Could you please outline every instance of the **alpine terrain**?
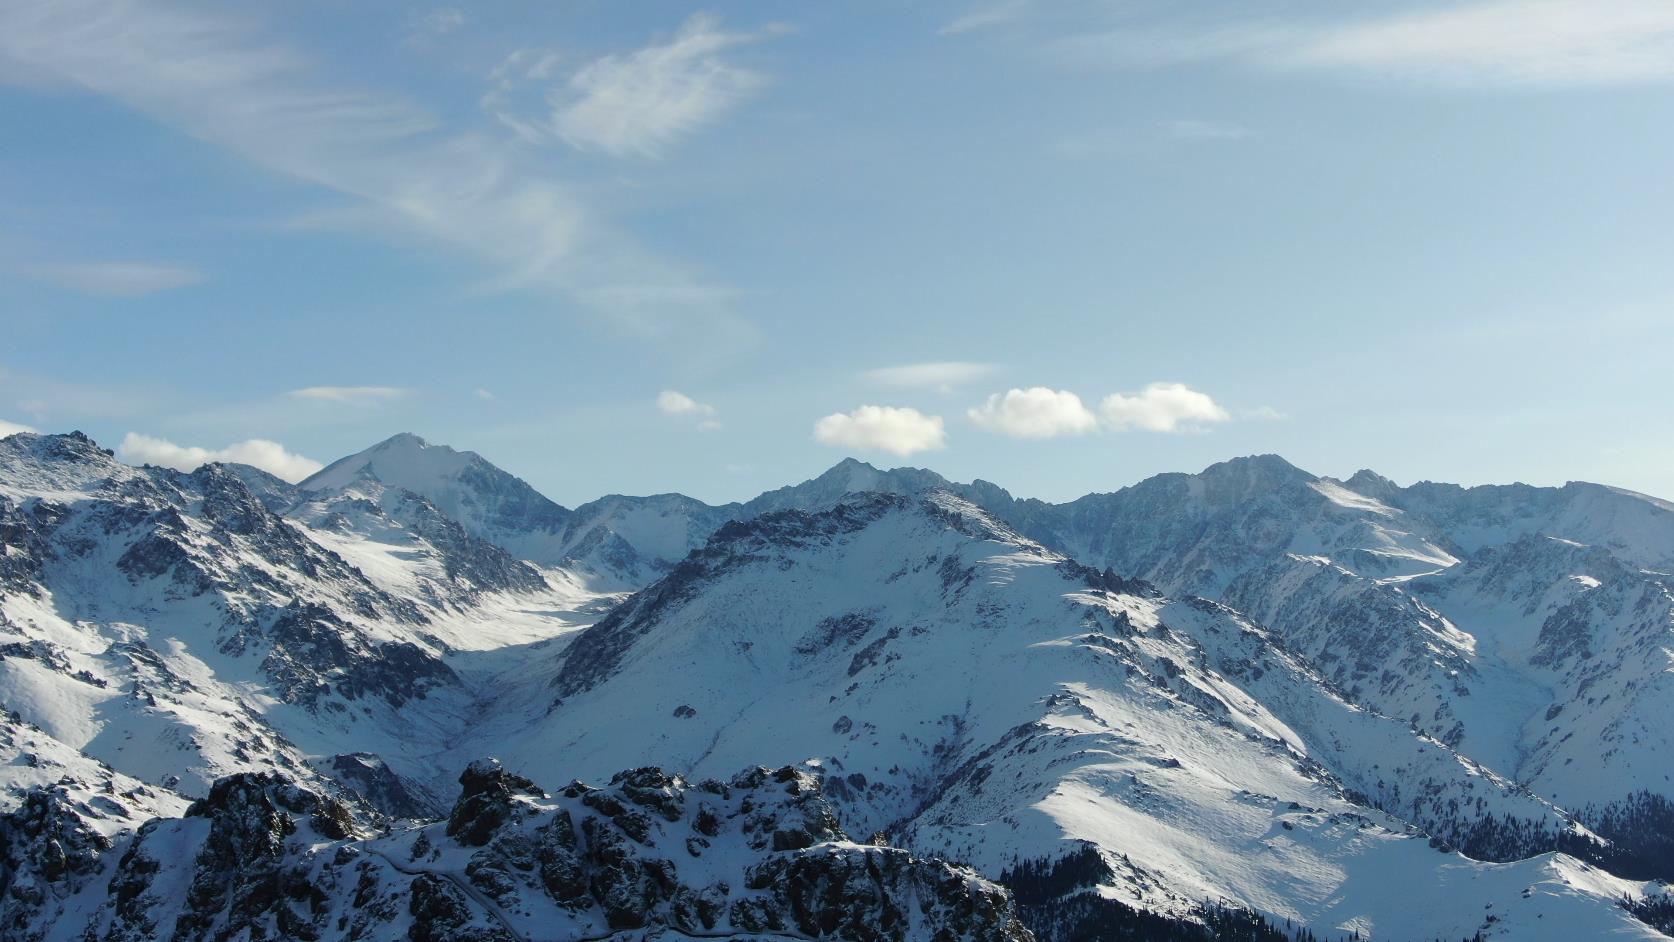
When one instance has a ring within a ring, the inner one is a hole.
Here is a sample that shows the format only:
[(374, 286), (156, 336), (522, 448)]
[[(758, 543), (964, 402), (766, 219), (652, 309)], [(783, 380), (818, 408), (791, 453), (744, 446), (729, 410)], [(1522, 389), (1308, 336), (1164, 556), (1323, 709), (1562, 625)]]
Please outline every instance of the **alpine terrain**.
[(1088, 942), (1096, 940), (1550, 940), (1674, 938), (1674, 504), (1605, 485), (1401, 486), (1371, 471), (1321, 478), (1272, 455), (1236, 459), (1056, 505), (914, 469), (883, 470), (849, 459), (808, 481), (719, 507), (673, 493), (561, 506), (480, 456), (401, 433), (293, 484), (246, 465), (209, 463), (190, 473), (124, 464), (86, 435), (19, 433), (0, 439), (0, 938), (23, 940), (626, 940), (694, 938)]

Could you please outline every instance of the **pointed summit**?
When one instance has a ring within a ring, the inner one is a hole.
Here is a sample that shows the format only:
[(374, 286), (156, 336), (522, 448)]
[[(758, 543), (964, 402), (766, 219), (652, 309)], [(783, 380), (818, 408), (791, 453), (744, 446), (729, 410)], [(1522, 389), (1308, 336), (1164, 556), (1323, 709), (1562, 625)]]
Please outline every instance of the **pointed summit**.
[(548, 565), (557, 563), (558, 536), (572, 512), (535, 491), (530, 485), (471, 451), (458, 451), (448, 446), (429, 443), (414, 433), (400, 433), (356, 454), (337, 460), (298, 485), (305, 491), (338, 491), (367, 478), (421, 495), (474, 536), (502, 547), (520, 558)]
[[(400, 432), (374, 446), (372, 450), (388, 450), (410, 448), (423, 449), (433, 447), (426, 440), (414, 433), (408, 432)], [(443, 445), (438, 447), (446, 451), (454, 451), (447, 446)]]
[(1387, 502), (1402, 490), (1394, 481), (1369, 469), (1361, 469), (1344, 482), (1344, 486), (1358, 494)]

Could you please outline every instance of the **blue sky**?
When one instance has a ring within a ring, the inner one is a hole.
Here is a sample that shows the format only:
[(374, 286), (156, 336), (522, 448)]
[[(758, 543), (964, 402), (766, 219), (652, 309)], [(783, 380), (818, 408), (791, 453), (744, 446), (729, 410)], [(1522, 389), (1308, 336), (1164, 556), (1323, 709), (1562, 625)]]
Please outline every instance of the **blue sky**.
[(1343, 476), (1369, 466), (1404, 483), (1598, 480), (1674, 498), (1674, 380), (1674, 6), (1660, 0), (1470, 0), (1404, 4), (1065, 2), (803, 4), (259, 2), (13, 0), (0, 20), (0, 427), (82, 428), (129, 457), (186, 465), (219, 454), (293, 476), (401, 430), (482, 453), (561, 501), (672, 489), (720, 501), (811, 476), (845, 455), (996, 481), (1018, 493), (1060, 500), (1244, 453), (1277, 452), (1315, 472)]

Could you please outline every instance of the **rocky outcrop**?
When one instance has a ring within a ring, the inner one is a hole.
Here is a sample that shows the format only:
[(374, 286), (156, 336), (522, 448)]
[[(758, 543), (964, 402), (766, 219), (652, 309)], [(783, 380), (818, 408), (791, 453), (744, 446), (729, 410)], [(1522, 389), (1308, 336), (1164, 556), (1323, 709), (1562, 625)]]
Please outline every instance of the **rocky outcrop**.
[(178, 941), (238, 938), (323, 939), (319, 916), (327, 891), (314, 880), (311, 864), (318, 844), (350, 840), (357, 833), (347, 807), (271, 773), (243, 773), (218, 780), (208, 796), (190, 805), (184, 819), (156, 819), (143, 826), (121, 860), (110, 885), (108, 941), (125, 942), (167, 937)]
[[(490, 759), (473, 763), (460, 775), (461, 793), (446, 821), (363, 840), (343, 805), (270, 774), (244, 774), (222, 779), (180, 819), (157, 819), (144, 826), (120, 858), (101, 908), (71, 934), (113, 942), (261, 939), (515, 942), (535, 938), (598, 938), (632, 930), (721, 937), (792, 937), (863, 942), (1023, 942), (1032, 938), (1018, 921), (1010, 893), (969, 870), (895, 849), (849, 842), (813, 776), (797, 768), (749, 769), (729, 780), (692, 784), (651, 767), (622, 772), (601, 788), (574, 782), (553, 796)], [(65, 880), (68, 873), (95, 874), (111, 849), (41, 799), (0, 823), (6, 860), (28, 853), (31, 879)], [(14, 918), (29, 926), (27, 911), (13, 907)]]
[(55, 911), (51, 903), (80, 891), (95, 879), (105, 865), (104, 855), (111, 850), (113, 842), (86, 821), (72, 796), (61, 787), (28, 791), (17, 809), (0, 817), (0, 937), (19, 940), (42, 939)]
[(400, 819), (431, 819), (439, 816), (439, 809), (429, 798), (392, 770), (384, 760), (375, 754), (359, 752), (336, 755), (323, 765), (323, 772), (351, 791), (368, 806), (386, 817)]

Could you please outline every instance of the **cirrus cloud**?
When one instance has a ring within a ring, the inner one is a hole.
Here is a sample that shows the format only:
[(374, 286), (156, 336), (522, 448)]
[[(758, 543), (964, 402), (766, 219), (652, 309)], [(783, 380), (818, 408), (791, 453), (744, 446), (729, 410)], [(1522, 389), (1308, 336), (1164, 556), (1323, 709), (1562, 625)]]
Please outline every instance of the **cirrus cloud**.
[(61, 265), (48, 269), (45, 274), (48, 279), (59, 286), (79, 293), (97, 297), (116, 298), (136, 297), (202, 283), (207, 278), (200, 270), (187, 266), (135, 261), (108, 261)]
[(990, 363), (955, 361), (938, 361), (903, 365), (869, 370), (863, 374), (863, 379), (869, 383), (881, 386), (907, 388), (933, 388), (946, 392), (957, 386), (987, 377), (998, 371), (999, 367)]
[(767, 34), (723, 31), (716, 16), (699, 12), (688, 19), (670, 41), (653, 44), (626, 55), (608, 55), (585, 65), (570, 78), (567, 93), (555, 92), (552, 128), (567, 142), (578, 149), (600, 151), (616, 156), (654, 157), (679, 138), (713, 121), (765, 84), (765, 76), (726, 61), (720, 54), (727, 49), (758, 40)]
[(820, 418), (814, 425), (814, 439), (823, 444), (840, 447), (883, 450), (900, 456), (945, 448), (946, 436), (942, 417), (926, 415), (913, 408), (864, 405), (848, 413), (837, 413)]
[(413, 394), (413, 390), (400, 387), (368, 386), (316, 386), (292, 390), (284, 394), (289, 398), (305, 400), (361, 404), (392, 401), (405, 398)]
[(251, 439), (213, 450), (192, 446), (182, 446), (170, 441), (130, 432), (124, 438), (118, 447), (118, 456), (129, 464), (150, 464), (189, 472), (207, 463), (216, 462), (240, 463), (252, 466), (294, 483), (307, 477), (323, 467), (322, 463), (291, 452), (275, 441), (263, 439)]
[(1097, 429), (1097, 418), (1075, 393), (1065, 390), (1054, 390), (1044, 387), (1032, 387), (1028, 389), (1014, 388), (1002, 394), (993, 394), (980, 406), (969, 409), (967, 415), (973, 423), (987, 430), (1018, 438), (1048, 438), (1069, 435), (1084, 435)]
[(1147, 26), (1126, 24), (1115, 30), (1081, 31), (1059, 42), (1059, 50), (1087, 62), (1133, 68), (1156, 68), (1208, 61), (1230, 61), (1275, 71), (1355, 72), (1436, 87), (1479, 88), (1498, 87), (1549, 88), (1618, 85), (1674, 81), (1674, 7), (1663, 0), (1458, 0), (1448, 4), (1348, 15), (1227, 20), (1177, 19)]
[(1227, 422), (1232, 416), (1209, 395), (1192, 389), (1181, 383), (1153, 382), (1139, 392), (1131, 394), (1111, 394), (1100, 403), (1101, 416), (1107, 425), (1117, 430), (1138, 429), (1157, 432), (1172, 433), (1204, 423)]

